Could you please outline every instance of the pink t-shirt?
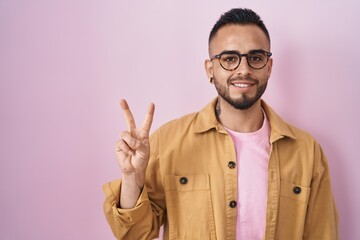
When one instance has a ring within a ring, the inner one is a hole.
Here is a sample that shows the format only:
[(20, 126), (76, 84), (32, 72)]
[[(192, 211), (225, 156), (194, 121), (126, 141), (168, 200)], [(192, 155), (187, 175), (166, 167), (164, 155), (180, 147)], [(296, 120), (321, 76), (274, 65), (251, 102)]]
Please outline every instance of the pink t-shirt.
[(270, 151), (270, 140), (269, 142), (270, 128), (269, 123), (264, 112), (264, 120), (263, 125), (258, 131), (249, 133), (241, 133), (226, 129), (232, 137), (236, 151), (238, 175), (238, 179), (237, 226), (237, 240), (262, 240), (265, 232), (267, 199), (268, 181), (268, 163)]

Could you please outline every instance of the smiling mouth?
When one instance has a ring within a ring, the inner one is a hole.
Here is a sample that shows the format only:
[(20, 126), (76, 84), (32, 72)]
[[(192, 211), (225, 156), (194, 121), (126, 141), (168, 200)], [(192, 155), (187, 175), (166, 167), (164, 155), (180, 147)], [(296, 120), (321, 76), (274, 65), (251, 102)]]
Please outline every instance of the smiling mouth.
[(247, 88), (255, 85), (255, 83), (251, 82), (239, 82), (235, 83), (232, 83), (230, 84), (238, 88)]
[(241, 88), (246, 88), (254, 85), (255, 84), (243, 83), (236, 83), (232, 84), (233, 86)]

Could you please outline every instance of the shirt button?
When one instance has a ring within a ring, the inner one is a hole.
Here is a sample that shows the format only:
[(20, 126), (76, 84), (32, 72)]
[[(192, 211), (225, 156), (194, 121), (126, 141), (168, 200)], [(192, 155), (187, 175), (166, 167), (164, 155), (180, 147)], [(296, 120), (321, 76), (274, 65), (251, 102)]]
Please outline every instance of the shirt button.
[(180, 181), (180, 184), (187, 184), (188, 180), (186, 177), (181, 177), (179, 181)]
[(234, 169), (236, 167), (236, 163), (232, 161), (230, 161), (229, 163), (228, 161), (228, 166), (230, 169)]
[(237, 202), (235, 201), (231, 201), (229, 205), (231, 208), (235, 208), (237, 206)]
[(301, 188), (297, 186), (293, 188), (293, 192), (296, 194), (300, 194), (301, 192)]

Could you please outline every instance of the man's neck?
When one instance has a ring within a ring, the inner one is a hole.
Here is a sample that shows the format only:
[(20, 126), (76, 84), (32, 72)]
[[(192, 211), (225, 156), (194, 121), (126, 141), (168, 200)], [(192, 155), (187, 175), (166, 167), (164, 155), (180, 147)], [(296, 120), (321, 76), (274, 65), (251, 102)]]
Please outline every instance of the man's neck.
[(239, 132), (247, 133), (248, 132), (254, 132), (260, 129), (263, 123), (264, 117), (261, 108), (261, 103), (259, 99), (254, 105), (247, 109), (241, 110), (235, 108), (223, 99), (219, 97), (216, 106), (216, 114), (219, 122), (225, 127), (234, 131)]

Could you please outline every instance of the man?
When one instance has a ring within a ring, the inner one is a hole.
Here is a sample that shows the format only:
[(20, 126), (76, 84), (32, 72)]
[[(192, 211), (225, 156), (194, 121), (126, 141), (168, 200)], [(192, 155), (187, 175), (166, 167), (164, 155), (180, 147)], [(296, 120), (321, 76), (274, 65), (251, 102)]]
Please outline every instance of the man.
[(273, 61), (270, 49), (270, 36), (263, 22), (256, 13), (248, 9), (232, 9), (221, 16), (211, 31), (209, 39), (209, 59), (205, 61), (205, 67), (210, 83), (213, 83), (219, 96), (198, 113), (193, 113), (168, 123), (155, 131), (149, 139), (149, 133), (154, 111), (154, 104), (150, 105), (146, 118), (141, 128), (136, 128), (134, 119), (125, 100), (120, 101), (129, 129), (121, 133), (121, 137), (117, 144), (117, 157), (122, 173), (122, 179), (103, 185), (106, 198), (104, 205), (105, 214), (115, 236), (119, 239), (151, 239), (158, 236), (160, 226), (164, 224), (164, 239), (244, 239), (249, 240), (272, 239), (283, 240), (306, 239), (337, 239), (337, 215), (331, 191), (328, 165), (325, 157), (318, 143), (308, 134), (284, 122), (261, 98), (266, 88), (271, 73)]

